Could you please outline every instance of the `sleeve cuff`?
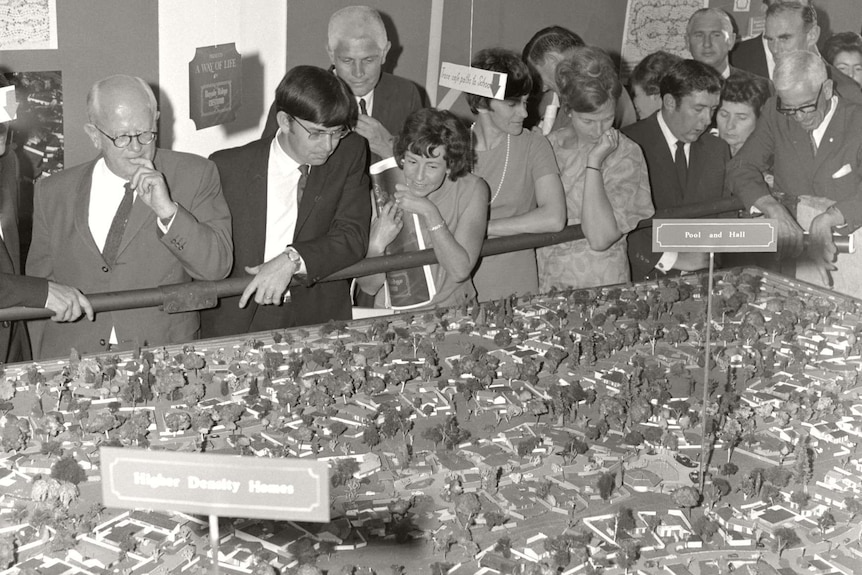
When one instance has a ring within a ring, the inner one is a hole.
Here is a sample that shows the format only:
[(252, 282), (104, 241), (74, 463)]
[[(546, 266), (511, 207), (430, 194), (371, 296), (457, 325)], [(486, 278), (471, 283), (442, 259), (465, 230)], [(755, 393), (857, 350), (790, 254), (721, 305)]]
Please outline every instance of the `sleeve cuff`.
[(177, 213), (179, 212), (179, 208), (176, 202), (173, 203), (177, 208), (174, 213), (169, 220), (165, 223), (162, 218), (157, 218), (157, 224), (159, 228), (163, 234), (167, 234), (170, 230), (171, 226), (176, 218)]
[(663, 254), (655, 266), (656, 269), (665, 273), (669, 272), (673, 268), (678, 258), (678, 252), (664, 252)]

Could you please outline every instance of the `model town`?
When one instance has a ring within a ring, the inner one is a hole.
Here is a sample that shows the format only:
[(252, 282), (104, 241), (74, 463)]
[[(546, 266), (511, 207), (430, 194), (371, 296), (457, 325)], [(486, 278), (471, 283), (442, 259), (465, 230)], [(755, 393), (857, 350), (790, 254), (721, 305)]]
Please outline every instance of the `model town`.
[(652, 283), (565, 292), (437, 311), (155, 349), (118, 356), (79, 357), (73, 349), (69, 360), (7, 366), (0, 379), (0, 574), (197, 574), (212, 570), (207, 518), (175, 512), (107, 509), (101, 504), (99, 453), (100, 446), (326, 460), (330, 467), (331, 521), (327, 524), (220, 518), (218, 560), (221, 573), (286, 574), (657, 574), (859, 574), (862, 507), (862, 382), (862, 303), (757, 270), (736, 269), (715, 274), (708, 385), (704, 395), (706, 275)]

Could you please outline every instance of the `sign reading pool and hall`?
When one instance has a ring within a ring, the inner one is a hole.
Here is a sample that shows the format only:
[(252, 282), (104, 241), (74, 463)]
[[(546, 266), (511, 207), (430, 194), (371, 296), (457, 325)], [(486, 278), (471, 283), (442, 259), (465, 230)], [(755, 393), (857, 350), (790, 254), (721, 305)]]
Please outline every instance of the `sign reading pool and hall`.
[(177, 511), (209, 515), (263, 519), (328, 522), (330, 518), (328, 465), (324, 462), (280, 458), (275, 459), (196, 453), (187, 453), (102, 447), (100, 451), (102, 476), (103, 504), (107, 507)]
[(679, 220), (659, 219), (653, 220), (653, 252), (777, 252), (777, 228), (775, 219), (756, 219), (703, 219)]

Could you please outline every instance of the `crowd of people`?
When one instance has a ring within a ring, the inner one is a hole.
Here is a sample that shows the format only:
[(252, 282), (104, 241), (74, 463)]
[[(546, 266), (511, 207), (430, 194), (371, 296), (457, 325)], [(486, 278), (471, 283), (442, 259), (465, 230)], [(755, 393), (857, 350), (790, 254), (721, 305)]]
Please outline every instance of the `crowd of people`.
[[(25, 266), (21, 265), (16, 223), (16, 157), (5, 150), (7, 124), (0, 124), (0, 307), (20, 305), (50, 309), (53, 321), (7, 322), (0, 327), (0, 360), (40, 358), (121, 350), (349, 319), (356, 296), (372, 301), (388, 288), (385, 275), (325, 282), (320, 280), (366, 257), (383, 256), (409, 217), (438, 260), (429, 273), (434, 286), (431, 307), (572, 287), (580, 288), (657, 278), (704, 268), (705, 253), (652, 253), (651, 230), (635, 228), (659, 210), (714, 201), (734, 194), (751, 211), (777, 220), (780, 255), (794, 259), (804, 251), (826, 282), (836, 270), (833, 232), (853, 232), (862, 225), (862, 37), (854, 33), (835, 34), (818, 50), (820, 34), (815, 7), (801, 0), (765, 0), (765, 33), (737, 44), (732, 17), (715, 7), (693, 12), (685, 34), (691, 59), (659, 51), (644, 58), (632, 71), (625, 87), (610, 55), (559, 25), (538, 31), (520, 53), (491, 47), (475, 53), (471, 66), (507, 75), (503, 99), (466, 94), (472, 118), (424, 107), (421, 91), (410, 81), (381, 71), (391, 46), (379, 12), (364, 6), (343, 7), (329, 19), (327, 51), (333, 67), (296, 66), (279, 83), (261, 138), (240, 147), (216, 152), (209, 159), (157, 147), (159, 111), (151, 88), (140, 78), (118, 74), (96, 82), (88, 95), (86, 131), (99, 157), (40, 181), (35, 192), (33, 235)], [(242, 296), (222, 298), (214, 309), (170, 313), (157, 307), (95, 313), (86, 295), (227, 277), (250, 279)], [(580, 223), (585, 239), (480, 258), (484, 238), (555, 231)], [(404, 180), (386, 203), (375, 203), (369, 177), (370, 163), (392, 158)], [(822, 209), (803, 225), (797, 220), (796, 206), (812, 196)]]

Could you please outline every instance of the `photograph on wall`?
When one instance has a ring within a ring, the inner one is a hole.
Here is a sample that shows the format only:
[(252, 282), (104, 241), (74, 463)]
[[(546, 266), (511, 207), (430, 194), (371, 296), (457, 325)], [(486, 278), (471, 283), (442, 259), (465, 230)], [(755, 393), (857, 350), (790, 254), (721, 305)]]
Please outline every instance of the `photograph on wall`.
[(12, 123), (11, 137), (12, 147), (19, 159), (19, 233), (21, 237), (22, 254), (26, 253), (31, 235), (33, 195), (35, 182), (41, 177), (61, 171), (64, 167), (63, 102), (62, 75), (60, 71), (5, 73), (8, 81), (15, 86), (17, 106), (17, 117)]
[(0, 50), (54, 50), (58, 49), (57, 30), (57, 19), (56, 0), (0, 0)]
[(688, 20), (693, 12), (709, 5), (708, 0), (628, 0), (621, 50), (622, 63), (621, 75), (626, 79), (631, 71), (646, 55), (662, 50), (685, 58), (689, 57), (686, 42), (686, 32)]

